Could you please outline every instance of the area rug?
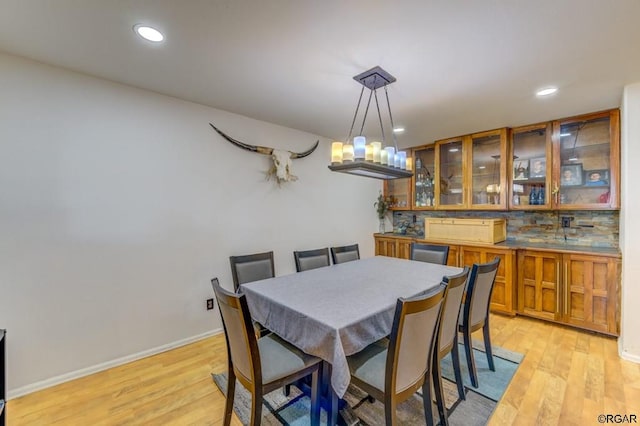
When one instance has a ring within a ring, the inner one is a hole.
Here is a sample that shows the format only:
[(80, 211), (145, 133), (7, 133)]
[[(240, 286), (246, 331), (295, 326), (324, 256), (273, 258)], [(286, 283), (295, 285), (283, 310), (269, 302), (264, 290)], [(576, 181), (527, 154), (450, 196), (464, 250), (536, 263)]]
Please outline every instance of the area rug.
[[(442, 362), (445, 401), (449, 412), (449, 422), (452, 426), (459, 425), (485, 425), (524, 356), (493, 346), (495, 371), (489, 370), (486, 357), (481, 344), (474, 342), (474, 353), (479, 380), (479, 389), (471, 387), (464, 355), (464, 347), (460, 344), (461, 363), (466, 399), (459, 401), (449, 355)], [(290, 394), (287, 398), (281, 389), (266, 395), (264, 399), (262, 425), (275, 426), (305, 426), (309, 424), (309, 398), (292, 385)], [(371, 426), (384, 424), (384, 405), (377, 401), (372, 403), (368, 401), (367, 394), (354, 385), (350, 385), (344, 397), (350, 408), (340, 413), (347, 419), (349, 425)], [(398, 406), (397, 413), (399, 424), (410, 426), (425, 424), (422, 397), (418, 394)], [(237, 381), (234, 405), (234, 411), (244, 425), (248, 424), (250, 418), (251, 394)], [(214, 381), (223, 394), (227, 394), (227, 373), (212, 374)], [(321, 411), (321, 422), (326, 425), (326, 410)], [(433, 413), (437, 424), (437, 409), (433, 403)]]

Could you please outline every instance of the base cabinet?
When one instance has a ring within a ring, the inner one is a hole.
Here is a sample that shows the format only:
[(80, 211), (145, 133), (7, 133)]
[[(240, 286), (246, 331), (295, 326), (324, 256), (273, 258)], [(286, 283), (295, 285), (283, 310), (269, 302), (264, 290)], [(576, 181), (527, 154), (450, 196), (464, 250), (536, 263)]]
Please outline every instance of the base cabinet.
[(563, 254), (543, 251), (521, 250), (518, 253), (518, 313), (539, 318), (563, 323), (581, 328), (613, 335), (619, 335), (619, 312), (618, 289), (620, 278), (621, 263), (619, 258), (582, 254)]
[(374, 235), (375, 247), (375, 254), (385, 256), (406, 259), (410, 259), (410, 250), (413, 239), (404, 237), (387, 237), (382, 235)]
[(563, 316), (566, 323), (583, 328), (610, 334), (618, 335), (619, 331), (618, 313), (619, 309), (618, 292), (618, 283), (620, 278), (621, 262), (617, 259), (574, 254), (564, 255), (563, 263), (564, 279), (564, 303)]
[[(501, 259), (492, 295), (490, 308), (491, 312), (511, 315), (520, 314), (612, 335), (619, 336), (619, 321), (620, 313), (619, 286), (621, 274), (621, 261), (619, 256), (575, 253), (562, 253), (554, 251), (522, 249), (479, 245), (450, 245), (447, 265), (460, 267), (489, 262), (497, 257)], [(427, 243), (425, 240), (415, 240), (409, 237), (400, 237), (375, 234), (375, 254), (406, 259), (410, 258), (411, 242)]]
[(500, 262), (493, 289), (490, 305), (491, 312), (496, 312), (511, 315), (515, 315), (515, 296), (514, 292), (515, 272), (515, 251), (511, 249), (490, 247), (464, 246), (459, 246), (459, 266), (471, 266), (475, 263), (486, 263), (490, 262), (496, 257), (500, 257)]
[(557, 253), (526, 250), (520, 250), (517, 257), (518, 271), (518, 311), (529, 316), (555, 321), (560, 320), (560, 275), (562, 255)]

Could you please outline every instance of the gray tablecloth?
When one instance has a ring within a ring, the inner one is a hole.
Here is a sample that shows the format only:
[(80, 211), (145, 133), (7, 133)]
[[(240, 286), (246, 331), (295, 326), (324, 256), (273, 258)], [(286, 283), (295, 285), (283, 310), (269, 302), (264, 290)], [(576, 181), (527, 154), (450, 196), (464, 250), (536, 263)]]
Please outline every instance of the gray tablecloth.
[(343, 396), (350, 382), (350, 375), (346, 358), (379, 339), (390, 334), (397, 297), (411, 297), (427, 291), (440, 283), (444, 275), (458, 274), (462, 269), (458, 268), (380, 256), (375, 257), (248, 283), (241, 286), (242, 290), (247, 296), (249, 307), (253, 318), (286, 340), (307, 352), (329, 362), (332, 366), (331, 384), (338, 397)]

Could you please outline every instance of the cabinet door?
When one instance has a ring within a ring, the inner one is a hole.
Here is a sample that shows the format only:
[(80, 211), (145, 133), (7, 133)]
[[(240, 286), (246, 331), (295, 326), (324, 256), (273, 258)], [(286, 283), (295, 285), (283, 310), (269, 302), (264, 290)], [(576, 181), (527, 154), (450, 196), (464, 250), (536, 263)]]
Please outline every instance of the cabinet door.
[(554, 122), (553, 127), (554, 153), (553, 157), (554, 167), (553, 175), (554, 185), (554, 208), (566, 210), (585, 209), (618, 209), (620, 205), (619, 199), (620, 169), (620, 135), (619, 110), (612, 110)]
[(392, 201), (390, 208), (390, 210), (408, 210), (411, 208), (412, 192), (411, 188), (412, 184), (412, 178), (403, 178), (399, 179), (384, 180), (383, 188), (385, 197), (390, 197)]
[(618, 335), (618, 316), (617, 293), (620, 276), (619, 272), (620, 264), (619, 259), (587, 255), (567, 254), (564, 258), (564, 321), (569, 324), (610, 334)]
[(376, 236), (374, 237), (375, 245), (375, 254), (378, 255), (392, 257), (397, 257), (397, 239), (393, 238), (380, 237)]
[(469, 188), (471, 192), (470, 201), (470, 209), (490, 210), (505, 209), (507, 205), (505, 196), (507, 187), (506, 171), (507, 167), (507, 129), (500, 129), (492, 131), (479, 133), (471, 135), (470, 146), (470, 167), (466, 167), (471, 172)]
[(409, 259), (410, 257), (410, 252), (412, 240), (404, 238), (399, 238), (396, 245), (397, 251), (397, 255), (396, 257), (403, 259)]
[(511, 184), (509, 190), (509, 207), (513, 210), (532, 210), (549, 209), (551, 205), (550, 185), (552, 172), (552, 164), (551, 123), (542, 124), (513, 128), (511, 136), (511, 167), (509, 167), (511, 175)]
[(435, 180), (435, 147), (433, 144), (427, 146), (419, 147), (413, 149), (413, 153), (415, 170), (414, 172), (413, 203), (414, 208), (418, 210), (432, 210), (435, 204), (435, 190), (434, 186)]
[(447, 265), (457, 267), (462, 266), (460, 260), (460, 246), (454, 245), (450, 245), (449, 248), (449, 252), (447, 261)]
[(518, 269), (518, 311), (523, 314), (549, 320), (559, 320), (561, 316), (560, 311), (561, 295), (560, 291), (561, 279), (560, 275), (562, 255), (554, 253), (526, 250), (518, 251), (517, 259)]
[(464, 149), (466, 138), (454, 138), (436, 142), (436, 174), (435, 191), (436, 207), (442, 209), (460, 210), (468, 208), (468, 203), (465, 192), (467, 181), (464, 171), (464, 165), (463, 158), (467, 150)]
[(467, 266), (471, 267), (475, 263), (486, 263), (491, 261), (496, 257), (501, 258), (492, 293), (490, 308), (492, 312), (498, 312), (513, 315), (515, 314), (514, 297), (515, 267), (515, 258), (514, 251), (509, 249), (500, 249), (488, 247), (460, 246), (460, 256), (461, 262), (460, 266)]

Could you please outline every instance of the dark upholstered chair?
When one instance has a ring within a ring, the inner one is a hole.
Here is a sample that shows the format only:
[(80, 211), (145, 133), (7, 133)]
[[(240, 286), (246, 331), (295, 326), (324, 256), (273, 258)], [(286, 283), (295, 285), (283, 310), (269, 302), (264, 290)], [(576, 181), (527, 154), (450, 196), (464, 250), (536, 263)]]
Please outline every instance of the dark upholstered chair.
[(426, 423), (433, 426), (433, 419), (431, 393), (431, 369), (436, 333), (446, 290), (446, 286), (440, 286), (428, 294), (416, 298), (398, 299), (390, 339), (383, 339), (367, 347), (360, 352), (347, 358), (351, 374), (351, 381), (374, 398), (384, 403), (386, 425), (397, 425), (396, 408), (398, 404), (412, 396), (420, 387), (422, 388)]
[(331, 265), (330, 264), (329, 248), (320, 248), (322, 249), (317, 249), (301, 251), (294, 251), (294, 258), (297, 272), (299, 272)]
[(222, 319), (227, 344), (228, 366), (228, 383), (223, 426), (230, 425), (233, 408), (236, 378), (252, 395), (251, 418), (250, 425), (256, 426), (261, 424), (263, 396), (285, 385), (290, 384), (310, 374), (312, 375), (311, 396), (311, 425), (319, 425), (320, 410), (319, 399), (319, 371), (321, 363), (320, 359), (307, 354), (273, 334), (257, 339), (254, 333), (247, 301), (245, 295), (227, 291), (220, 286), (218, 279), (214, 277), (212, 284), (218, 303)]
[(496, 257), (492, 262), (481, 264), (474, 264), (468, 281), (466, 296), (463, 308), (460, 313), (458, 323), (459, 331), (463, 334), (467, 363), (470, 374), (471, 382), (474, 387), (478, 387), (478, 381), (472, 347), (471, 334), (482, 327), (483, 332), (485, 351), (490, 369), (495, 372), (490, 339), (489, 320), (489, 309), (492, 292), (499, 265), (500, 258)]
[(332, 260), (334, 264), (338, 264), (356, 260), (360, 259), (358, 243), (352, 245), (335, 247), (331, 247), (331, 252)]
[(273, 251), (268, 252), (230, 257), (230, 261), (235, 292), (237, 292), (240, 285), (245, 283), (274, 277), (275, 273)]
[(410, 255), (410, 259), (413, 260), (430, 263), (446, 265), (448, 257), (449, 247), (448, 245), (439, 245), (416, 243), (415, 242), (411, 244)]
[(446, 296), (441, 316), (441, 319), (436, 337), (434, 360), (432, 371), (435, 397), (439, 415), (441, 426), (448, 424), (448, 420), (443, 391), (441, 371), (441, 361), (447, 354), (451, 354), (455, 378), (460, 399), (465, 399), (464, 389), (462, 379), (459, 356), (458, 343), (458, 320), (466, 284), (469, 274), (469, 268), (465, 266), (463, 272), (459, 274), (451, 276), (445, 276), (442, 283), (447, 286)]

